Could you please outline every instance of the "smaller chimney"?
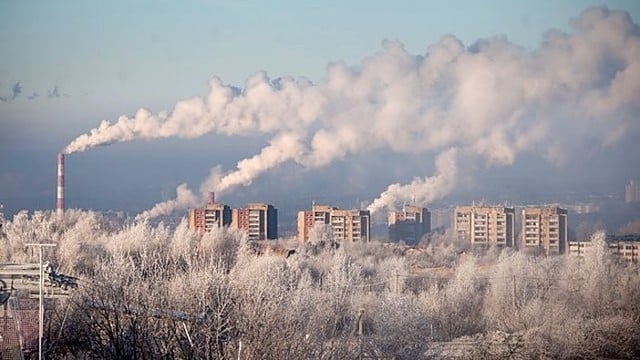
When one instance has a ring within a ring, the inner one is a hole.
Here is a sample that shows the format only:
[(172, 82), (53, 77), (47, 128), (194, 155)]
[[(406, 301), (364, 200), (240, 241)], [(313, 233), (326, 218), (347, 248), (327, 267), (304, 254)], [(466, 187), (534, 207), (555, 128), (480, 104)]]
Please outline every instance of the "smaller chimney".
[(207, 205), (210, 205), (215, 204), (215, 192), (209, 192), (208, 195)]

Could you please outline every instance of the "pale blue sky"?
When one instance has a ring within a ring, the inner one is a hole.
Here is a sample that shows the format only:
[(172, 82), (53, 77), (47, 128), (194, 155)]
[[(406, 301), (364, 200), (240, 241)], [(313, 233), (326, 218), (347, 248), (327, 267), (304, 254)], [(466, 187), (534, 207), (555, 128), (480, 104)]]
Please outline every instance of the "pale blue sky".
[[(0, 199), (11, 212), (21, 208), (51, 208), (55, 199), (55, 154), (76, 136), (94, 127), (103, 119), (112, 120), (143, 107), (156, 111), (170, 110), (175, 102), (188, 97), (206, 95), (210, 77), (217, 76), (224, 82), (242, 87), (246, 78), (263, 69), (273, 78), (285, 75), (320, 81), (329, 62), (342, 61), (352, 65), (379, 51), (384, 39), (399, 40), (412, 54), (422, 54), (445, 34), (452, 34), (468, 45), (481, 38), (505, 36), (512, 42), (529, 49), (535, 48), (546, 31), (553, 28), (570, 31), (569, 21), (591, 5), (603, 5), (628, 11), (636, 24), (640, 21), (640, 1), (573, 0), (569, 1), (372, 1), (226, 1), (222, 0), (148, 1), (22, 1), (0, 0), (0, 97), (11, 98), (13, 85), (19, 81), (23, 92), (13, 100), (0, 102), (0, 162)], [(236, 139), (215, 138), (217, 160), (194, 155), (194, 151), (210, 148), (210, 138), (185, 143), (178, 140), (159, 142), (152, 148), (131, 144), (95, 150), (75, 157), (69, 164), (68, 182), (77, 186), (68, 190), (68, 202), (72, 207), (119, 208), (140, 210), (169, 197), (177, 184), (186, 181), (195, 186), (207, 175), (209, 167), (220, 164), (230, 167), (243, 157), (255, 153), (265, 139)], [(351, 196), (362, 199), (379, 193), (387, 180), (382, 179), (376, 187)], [(166, 154), (166, 162), (178, 160), (179, 164), (167, 173), (159, 154)], [(417, 161), (409, 159), (412, 168), (397, 171), (410, 180)], [(127, 180), (126, 191), (112, 183), (123, 179)], [(138, 172), (142, 162), (147, 170)], [(252, 194), (263, 195), (260, 191), (252, 189)], [(267, 174), (265, 182), (274, 181)], [(132, 193), (140, 196), (138, 203)]]
[(568, 20), (590, 5), (606, 4), (611, 8), (627, 9), (636, 21), (640, 15), (640, 6), (638, 0), (620, 1), (576, 0), (572, 1), (280, 1), (84, 1), (4, 1), (0, 2), (0, 90), (7, 93), (15, 82), (21, 82), (25, 97), (35, 92), (42, 96), (55, 86), (70, 96), (107, 97), (116, 103), (148, 105), (169, 105), (177, 98), (200, 94), (206, 91), (207, 79), (215, 75), (227, 83), (241, 85), (248, 76), (259, 70), (266, 70), (271, 77), (283, 75), (303, 76), (316, 80), (321, 77), (327, 62), (342, 60), (352, 64), (377, 51), (383, 39), (400, 40), (413, 53), (423, 53), (444, 34), (453, 34), (468, 45), (479, 38), (504, 35), (511, 41), (526, 47), (534, 47), (541, 39), (543, 32), (550, 28), (569, 29)]

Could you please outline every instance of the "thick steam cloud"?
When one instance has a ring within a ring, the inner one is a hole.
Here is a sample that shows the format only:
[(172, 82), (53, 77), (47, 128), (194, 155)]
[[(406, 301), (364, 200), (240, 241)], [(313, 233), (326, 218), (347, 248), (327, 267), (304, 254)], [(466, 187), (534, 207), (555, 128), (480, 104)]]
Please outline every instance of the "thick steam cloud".
[(640, 126), (636, 116), (640, 111), (640, 38), (638, 27), (626, 12), (591, 7), (571, 22), (573, 32), (551, 31), (545, 34), (539, 47), (529, 51), (500, 38), (480, 40), (468, 47), (452, 36), (445, 36), (422, 55), (412, 55), (398, 42), (384, 42), (382, 51), (351, 67), (339, 62), (328, 66), (325, 78), (317, 84), (285, 77), (271, 81), (263, 72), (249, 78), (242, 90), (224, 84), (217, 78), (210, 81), (210, 94), (178, 102), (170, 113), (152, 113), (141, 108), (133, 117), (122, 116), (115, 122), (103, 121), (98, 127), (72, 141), (65, 149), (65, 153), (84, 151), (93, 147), (138, 139), (157, 139), (169, 137), (195, 138), (212, 132), (229, 135), (271, 134), (273, 139), (257, 155), (238, 162), (236, 170), (226, 173), (215, 167), (209, 179), (204, 181), (201, 190), (229, 191), (235, 186), (248, 184), (259, 175), (287, 161), (294, 161), (306, 167), (322, 167), (349, 155), (377, 149), (387, 149), (400, 153), (436, 153), (436, 174), (404, 185), (394, 183), (372, 203), (370, 209), (375, 211), (413, 198), (424, 204), (447, 195), (454, 187), (461, 170), (458, 164), (461, 159), (473, 159), (492, 166), (510, 166), (522, 152), (534, 152), (559, 165), (578, 154), (586, 138), (591, 140), (590, 146), (604, 147), (613, 145), (624, 138), (640, 135)]

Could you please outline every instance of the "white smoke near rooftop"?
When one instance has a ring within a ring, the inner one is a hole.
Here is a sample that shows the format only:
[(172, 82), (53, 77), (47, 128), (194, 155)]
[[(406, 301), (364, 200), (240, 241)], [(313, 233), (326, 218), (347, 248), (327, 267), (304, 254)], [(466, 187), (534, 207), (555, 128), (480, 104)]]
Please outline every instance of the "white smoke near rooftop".
[(196, 207), (201, 205), (201, 202), (197, 196), (188, 188), (186, 184), (181, 184), (176, 189), (176, 199), (168, 200), (157, 204), (152, 208), (141, 213), (136, 216), (136, 221), (142, 221), (158, 217), (164, 215), (171, 215), (174, 211), (191, 207)]
[(456, 157), (458, 154), (458, 150), (454, 148), (440, 153), (436, 158), (436, 170), (434, 175), (424, 179), (420, 178), (415, 178), (411, 183), (404, 185), (397, 183), (389, 185), (386, 191), (385, 191), (368, 206), (368, 210), (373, 213), (378, 211), (385, 207), (392, 207), (399, 202), (426, 204), (445, 196), (453, 190), (457, 184), (458, 176), (458, 166), (456, 162)]
[(238, 185), (249, 184), (256, 177), (286, 161), (294, 161), (306, 167), (321, 167), (353, 154), (382, 149), (411, 154), (438, 152), (438, 164), (450, 158), (452, 166), (436, 165), (436, 175), (405, 185), (392, 185), (375, 203), (374, 209), (400, 203), (408, 193), (423, 194), (416, 199), (425, 203), (444, 196), (452, 190), (452, 186), (433, 187), (456, 181), (456, 157), (473, 157), (490, 166), (510, 166), (522, 152), (535, 152), (556, 164), (581, 155), (581, 147), (611, 147), (623, 138), (640, 135), (637, 115), (640, 111), (640, 38), (638, 27), (625, 12), (592, 7), (572, 22), (573, 34), (550, 31), (536, 50), (527, 51), (501, 38), (480, 40), (467, 48), (454, 36), (445, 36), (422, 55), (410, 55), (400, 42), (383, 42), (383, 51), (363, 60), (359, 66), (350, 67), (342, 63), (329, 64), (325, 79), (317, 84), (285, 77), (272, 81), (262, 72), (248, 79), (242, 92), (214, 78), (208, 95), (179, 102), (170, 113), (153, 114), (143, 108), (132, 117), (123, 116), (115, 122), (107, 122), (70, 142), (64, 153), (71, 153), (123, 141), (172, 137), (194, 138), (210, 133), (247, 136), (262, 134), (272, 134), (271, 142), (255, 156), (239, 161), (236, 170), (224, 174), (219, 168), (203, 184), (216, 186), (202, 191), (228, 191)]

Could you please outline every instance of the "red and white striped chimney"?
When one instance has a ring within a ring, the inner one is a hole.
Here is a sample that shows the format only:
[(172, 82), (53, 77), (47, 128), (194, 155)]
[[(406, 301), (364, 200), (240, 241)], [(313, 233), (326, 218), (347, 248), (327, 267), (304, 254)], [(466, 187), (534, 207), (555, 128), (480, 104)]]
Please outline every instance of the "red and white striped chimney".
[(56, 210), (58, 217), (62, 217), (64, 213), (64, 154), (59, 153), (57, 157), (57, 195)]

